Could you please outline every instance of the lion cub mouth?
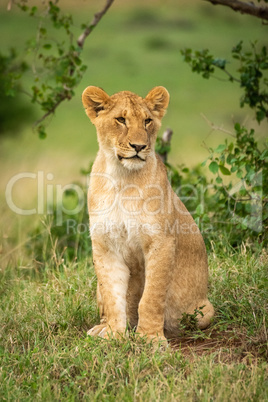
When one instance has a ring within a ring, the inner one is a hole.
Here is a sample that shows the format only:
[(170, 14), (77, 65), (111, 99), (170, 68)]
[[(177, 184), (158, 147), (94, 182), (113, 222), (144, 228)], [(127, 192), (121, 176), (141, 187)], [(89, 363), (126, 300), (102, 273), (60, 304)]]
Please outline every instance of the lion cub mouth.
[(144, 162), (145, 162), (145, 159), (142, 158), (137, 154), (131, 157), (124, 157), (120, 155), (117, 155), (118, 159), (121, 161), (122, 159), (131, 160), (140, 160)]

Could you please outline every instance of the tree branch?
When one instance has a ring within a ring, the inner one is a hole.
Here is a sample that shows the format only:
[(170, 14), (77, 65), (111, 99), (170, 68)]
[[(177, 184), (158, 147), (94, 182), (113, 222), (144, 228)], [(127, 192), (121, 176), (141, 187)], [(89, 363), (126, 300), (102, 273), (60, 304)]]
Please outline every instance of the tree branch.
[(12, 7), (13, 1), (14, 0), (9, 0), (7, 7), (7, 11), (10, 11)]
[[(173, 134), (173, 130), (169, 128), (167, 128), (164, 132), (162, 136), (162, 145), (165, 146), (170, 146), (171, 140)], [(159, 156), (164, 163), (168, 162), (167, 161), (167, 157), (168, 153), (167, 151), (162, 154), (159, 154)]]
[(64, 95), (57, 101), (58, 102), (54, 104), (52, 108), (47, 111), (43, 116), (34, 123), (33, 127), (35, 127), (39, 125), (49, 116), (54, 113), (56, 109), (64, 100), (69, 99), (69, 97)]
[(202, 113), (201, 112), (201, 117), (206, 121), (211, 128), (212, 130), (211, 129), (212, 133), (214, 131), (220, 131), (230, 135), (231, 136), (235, 138), (237, 137), (230, 131), (226, 129), (222, 126), (218, 126), (213, 123)]
[[(79, 37), (77, 41), (78, 46), (82, 49), (83, 49), (84, 43), (86, 39), (88, 36), (96, 26), (112, 4), (114, 0), (106, 0), (106, 3), (103, 9), (95, 14), (93, 19), (92, 22), (88, 25), (84, 31)], [(34, 127), (36, 127), (40, 125), (46, 118), (52, 114), (54, 114), (57, 108), (64, 100), (69, 99), (70, 99), (70, 95), (67, 93), (65, 94), (63, 93), (58, 101), (43, 115), (40, 119), (35, 122)], [(73, 75), (73, 68), (72, 70), (71, 68), (69, 73), (70, 77)], [(9, 0), (10, 5), (11, 4), (13, 0)]]
[(268, 20), (268, 7), (259, 6), (261, 7), (256, 6), (253, 2), (245, 2), (237, 0), (204, 0), (209, 2), (214, 5), (221, 5), (226, 6), (231, 8), (235, 11), (237, 11), (243, 14), (248, 14), (264, 20)]
[(99, 22), (103, 16), (108, 10), (112, 4), (114, 0), (106, 0), (106, 4), (103, 9), (95, 14), (93, 19), (91, 23), (88, 25), (84, 31), (79, 37), (77, 41), (78, 46), (82, 48), (83, 48), (84, 42), (88, 35), (89, 35)]

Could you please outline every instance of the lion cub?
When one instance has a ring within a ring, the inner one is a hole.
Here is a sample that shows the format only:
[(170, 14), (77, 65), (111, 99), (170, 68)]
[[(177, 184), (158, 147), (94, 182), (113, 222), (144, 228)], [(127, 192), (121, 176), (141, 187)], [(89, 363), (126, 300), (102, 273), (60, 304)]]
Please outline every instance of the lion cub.
[(98, 280), (97, 299), (101, 320), (100, 324), (89, 330), (88, 335), (97, 335), (104, 338), (125, 334), (127, 326), (135, 327), (138, 334), (154, 341), (166, 341), (166, 337), (174, 337), (178, 332), (178, 321), (184, 312), (192, 314), (197, 309), (202, 309), (202, 313), (198, 315), (198, 324), (201, 329), (208, 326), (214, 314), (213, 305), (207, 300), (207, 289), (208, 271), (206, 251), (202, 237), (196, 224), (184, 205), (173, 191), (167, 177), (165, 166), (154, 150), (157, 133), (169, 102), (169, 92), (161, 86), (152, 89), (145, 98), (127, 91), (120, 92), (110, 96), (100, 88), (91, 85), (83, 91), (82, 100), (86, 113), (97, 130), (99, 151), (93, 166), (89, 186), (88, 201), (94, 265)]

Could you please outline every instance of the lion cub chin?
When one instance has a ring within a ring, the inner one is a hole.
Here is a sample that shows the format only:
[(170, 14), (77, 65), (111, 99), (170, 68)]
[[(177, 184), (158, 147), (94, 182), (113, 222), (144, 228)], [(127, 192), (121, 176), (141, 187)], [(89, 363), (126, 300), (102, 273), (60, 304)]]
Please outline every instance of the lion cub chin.
[(173, 191), (167, 178), (166, 168), (154, 150), (157, 133), (169, 102), (169, 93), (163, 86), (155, 87), (143, 98), (126, 90), (110, 96), (100, 88), (91, 85), (83, 91), (82, 100), (86, 113), (96, 128), (99, 146), (99, 151), (92, 169), (88, 195), (88, 201), (94, 265), (98, 280), (97, 291), (97, 299), (101, 320), (100, 324), (89, 330), (88, 334), (105, 338), (125, 336), (127, 327), (136, 328), (136, 334), (147, 337), (148, 341), (166, 342), (166, 337), (175, 337), (178, 333), (178, 323), (183, 313), (193, 314), (197, 308), (199, 312), (197, 320), (200, 329), (208, 326), (214, 314), (213, 307), (207, 298), (208, 265), (206, 251), (202, 237), (196, 224), (184, 205)]

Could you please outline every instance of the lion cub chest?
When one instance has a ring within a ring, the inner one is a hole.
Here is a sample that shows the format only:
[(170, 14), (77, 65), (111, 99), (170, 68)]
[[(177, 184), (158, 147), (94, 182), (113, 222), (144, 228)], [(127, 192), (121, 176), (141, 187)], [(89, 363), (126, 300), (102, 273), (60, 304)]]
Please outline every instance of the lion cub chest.
[(100, 243), (120, 260), (123, 260), (129, 268), (137, 264), (142, 267), (144, 267), (144, 261), (143, 246), (141, 228), (141, 222), (137, 217), (126, 214), (117, 205), (107, 213), (102, 214), (99, 216), (90, 215), (90, 231), (92, 239)]
[(89, 192), (88, 205), (90, 220), (90, 230), (92, 239), (102, 244), (111, 252), (119, 257), (121, 257), (128, 266), (135, 264), (144, 265), (144, 244), (148, 242), (148, 237), (151, 226), (148, 222), (148, 217), (144, 216), (143, 209), (146, 195), (142, 187), (128, 180), (122, 180), (122, 179), (112, 164), (106, 172), (91, 175)]

